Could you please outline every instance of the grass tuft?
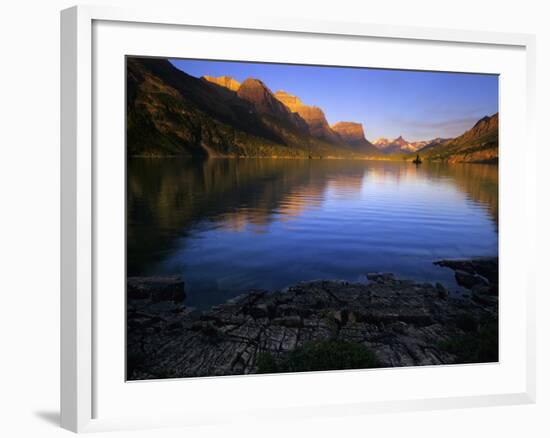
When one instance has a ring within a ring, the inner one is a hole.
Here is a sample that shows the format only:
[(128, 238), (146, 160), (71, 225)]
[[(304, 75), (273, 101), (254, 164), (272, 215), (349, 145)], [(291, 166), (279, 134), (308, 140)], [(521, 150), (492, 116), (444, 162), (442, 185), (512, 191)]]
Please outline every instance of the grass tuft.
[(257, 362), (258, 373), (271, 373), (292, 372), (317, 371), (374, 368), (380, 366), (373, 352), (363, 345), (339, 340), (324, 340), (309, 343), (292, 351), (281, 360), (277, 361), (273, 355), (267, 352), (260, 353)]

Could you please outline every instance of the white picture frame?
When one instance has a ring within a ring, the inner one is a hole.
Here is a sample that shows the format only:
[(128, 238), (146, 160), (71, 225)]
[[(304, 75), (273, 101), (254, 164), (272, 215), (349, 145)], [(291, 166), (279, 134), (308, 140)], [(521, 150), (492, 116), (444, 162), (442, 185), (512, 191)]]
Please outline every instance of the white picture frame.
[[(526, 81), (514, 95), (520, 102), (518, 129), (504, 134), (517, 139), (521, 133), (524, 148), (533, 156), (537, 153), (533, 132), (535, 39), (532, 35), (377, 25), (362, 23), (319, 22), (306, 20), (244, 17), (238, 21), (229, 22), (212, 14), (202, 16), (188, 15), (185, 11), (139, 10), (89, 6), (76, 6), (61, 12), (61, 379), (61, 427), (77, 432), (212, 423), (227, 420), (228, 416), (264, 418), (277, 415), (304, 417), (315, 415), (343, 415), (413, 410), (529, 403), (535, 402), (535, 287), (532, 258), (536, 233), (533, 214), (536, 202), (534, 169), (524, 168), (521, 161), (514, 169), (511, 158), (502, 162), (500, 196), (523, 200), (523, 212), (518, 212), (517, 220), (510, 224), (510, 241), (501, 242), (501, 250), (510, 255), (519, 240), (518, 229), (523, 228), (521, 238), (528, 252), (519, 256), (524, 260), (510, 279), (519, 287), (519, 300), (507, 314), (506, 324), (513, 311), (518, 312), (517, 345), (518, 365), (512, 373), (516, 384), (510, 389), (496, 379), (491, 389), (483, 393), (456, 392), (452, 393), (439, 392), (437, 396), (417, 397), (414, 392), (392, 395), (390, 399), (352, 397), (344, 391), (337, 400), (331, 399), (329, 391), (314, 403), (304, 398), (299, 406), (285, 404), (284, 398), (277, 398), (268, 405), (256, 400), (257, 407), (242, 403), (241, 409), (225, 413), (214, 409), (207, 412), (197, 404), (197, 411), (191, 416), (177, 407), (167, 413), (161, 405), (147, 416), (109, 409), (109, 415), (102, 415), (101, 394), (106, 394), (105, 355), (97, 354), (104, 338), (97, 321), (117, 317), (103, 313), (105, 300), (97, 300), (98, 286), (105, 283), (98, 275), (98, 206), (102, 192), (98, 187), (98, 174), (108, 170), (104, 156), (97, 158), (95, 141), (103, 136), (95, 124), (102, 119), (98, 107), (102, 103), (95, 90), (105, 71), (95, 64), (104, 48), (98, 24), (116, 25), (148, 28), (151, 33), (184, 29), (199, 29), (204, 34), (231, 30), (254, 36), (266, 32), (274, 38), (293, 35), (297, 38), (314, 36), (376, 41), (383, 40), (389, 44), (434, 45), (454, 44), (468, 50), (480, 47), (501, 52), (515, 53), (522, 61), (514, 66), (520, 79)], [(331, 374), (313, 373), (281, 377), (269, 376), (192, 379), (193, 390), (226, 391), (242, 386), (244, 393), (252, 386), (271, 388), (283, 381), (291, 385), (319, 385), (320, 379), (331, 380), (331, 384), (353, 385), (354, 379), (365, 378), (360, 372), (340, 372)], [(149, 383), (138, 390), (148, 397), (181, 383), (170, 381)], [(429, 379), (431, 374), (445, 380), (447, 372), (424, 367), (421, 378)], [(514, 194), (507, 192), (510, 178), (522, 182)], [(391, 370), (393, 379), (407, 379), (406, 370)], [(473, 375), (480, 372), (475, 366), (455, 366)], [(120, 381), (120, 386), (133, 385), (131, 395), (135, 398), (138, 386)], [(112, 111), (123, 112), (124, 101)], [(501, 209), (501, 217), (514, 210)], [(108, 37), (122, 39), (116, 31)], [(504, 115), (502, 123), (512, 120)]]

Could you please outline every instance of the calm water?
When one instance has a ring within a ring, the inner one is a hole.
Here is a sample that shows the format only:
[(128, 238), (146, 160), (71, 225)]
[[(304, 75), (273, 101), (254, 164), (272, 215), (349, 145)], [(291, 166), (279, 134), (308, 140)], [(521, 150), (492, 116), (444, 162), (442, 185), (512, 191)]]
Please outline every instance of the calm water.
[(252, 288), (274, 290), (303, 280), (322, 279), (343, 279), (353, 281), (365, 281), (366, 272), (385, 271), (396, 273), (399, 277), (432, 282), (438, 281), (456, 289), (452, 271), (432, 265), (434, 260), (446, 258), (498, 255), (498, 166), (467, 164), (446, 165), (425, 163), (420, 166), (398, 162), (326, 160), (244, 160), (218, 159), (196, 162), (180, 159), (134, 159), (128, 164), (128, 275), (180, 274), (185, 278), (188, 294), (187, 305), (206, 308)]

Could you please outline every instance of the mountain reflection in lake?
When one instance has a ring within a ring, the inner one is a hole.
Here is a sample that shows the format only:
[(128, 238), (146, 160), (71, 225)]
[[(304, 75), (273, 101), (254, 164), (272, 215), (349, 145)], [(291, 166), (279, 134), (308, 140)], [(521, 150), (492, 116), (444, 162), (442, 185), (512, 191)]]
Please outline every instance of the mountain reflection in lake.
[(367, 272), (382, 271), (395, 273), (398, 277), (431, 282), (439, 281), (456, 289), (452, 271), (432, 265), (437, 259), (498, 255), (498, 166), (476, 164), (423, 164), (417, 167), (410, 163), (379, 161), (252, 159), (213, 159), (205, 161), (178, 159), (131, 159), (128, 164), (128, 196), (127, 263), (129, 276), (176, 274), (184, 276), (188, 296), (186, 305), (207, 309), (251, 288), (273, 290), (302, 281), (316, 279), (336, 279), (362, 281)]

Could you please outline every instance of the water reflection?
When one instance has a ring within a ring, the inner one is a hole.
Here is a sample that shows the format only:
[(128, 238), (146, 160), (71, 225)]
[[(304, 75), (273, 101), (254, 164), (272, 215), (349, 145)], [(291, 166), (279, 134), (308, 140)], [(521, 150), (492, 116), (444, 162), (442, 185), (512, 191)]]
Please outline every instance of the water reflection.
[(497, 254), (498, 200), (498, 170), (497, 166), (466, 164), (423, 164), (419, 167), (400, 162), (325, 160), (223, 160), (191, 161), (180, 159), (135, 159), (128, 162), (128, 275), (175, 273), (183, 274), (189, 286), (189, 304), (201, 307), (210, 306), (250, 287), (271, 289), (314, 278), (338, 278), (356, 280), (367, 271), (387, 270), (409, 278), (448, 282), (452, 280), (442, 269), (433, 267), (432, 260), (439, 258)]

